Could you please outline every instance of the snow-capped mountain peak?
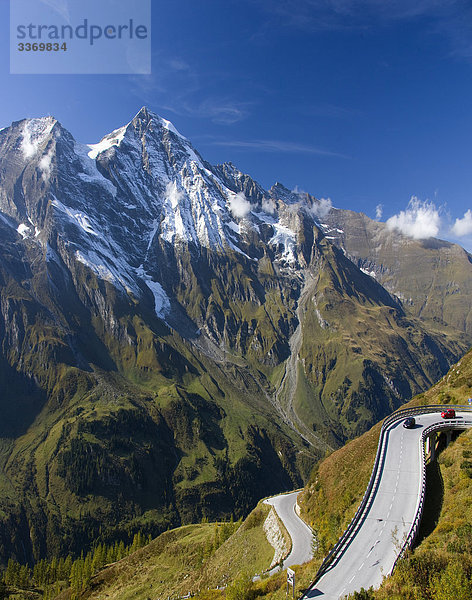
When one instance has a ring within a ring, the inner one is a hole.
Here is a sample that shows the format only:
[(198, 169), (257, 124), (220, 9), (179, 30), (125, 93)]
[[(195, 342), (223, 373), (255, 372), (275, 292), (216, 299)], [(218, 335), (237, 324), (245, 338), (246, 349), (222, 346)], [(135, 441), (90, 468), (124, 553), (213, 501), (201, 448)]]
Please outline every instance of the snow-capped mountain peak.
[[(57, 253), (65, 252), (94, 271), (97, 276), (134, 295), (140, 295), (146, 286), (154, 294), (157, 315), (161, 317), (169, 311), (170, 301), (165, 301), (166, 282), (162, 280), (161, 267), (154, 262), (164, 247), (192, 246), (192, 253), (201, 254), (203, 249), (221, 254), (230, 253), (255, 261), (264, 254), (263, 247), (266, 243), (282, 265), (297, 268), (297, 232), (301, 224), (297, 216), (307, 196), (287, 190), (280, 185), (267, 192), (256, 182), (229, 163), (214, 167), (205, 161), (187, 139), (170, 122), (143, 107), (129, 123), (104, 136), (100, 142), (86, 146), (78, 142), (52, 117), (27, 120), (12, 125), (0, 138), (0, 160), (3, 146), (14, 147), (18, 161), (9, 171), (19, 178), (24, 170), (31, 174), (29, 196), (35, 203), (25, 206), (12, 187), (11, 194), (16, 199), (14, 204), (2, 203), (0, 209), (16, 221), (16, 234), (27, 242), (41, 244), (49, 250), (47, 256), (56, 258)], [(11, 162), (13, 155), (8, 151), (3, 154)], [(50, 236), (58, 236), (61, 241), (53, 240)]]

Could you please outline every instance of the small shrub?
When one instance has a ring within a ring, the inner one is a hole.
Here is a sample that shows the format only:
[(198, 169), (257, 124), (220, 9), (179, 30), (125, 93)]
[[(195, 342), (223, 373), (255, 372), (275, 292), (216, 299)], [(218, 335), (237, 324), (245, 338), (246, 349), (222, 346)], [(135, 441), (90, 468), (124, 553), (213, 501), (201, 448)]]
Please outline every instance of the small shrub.
[(445, 570), (440, 574), (433, 576), (431, 582), (431, 589), (433, 600), (469, 600), (472, 596), (472, 586), (460, 562), (455, 561), (448, 564)]
[(363, 589), (362, 587), (360, 591), (356, 591), (352, 594), (348, 596), (348, 600), (375, 600), (375, 597), (374, 592), (372, 587), (367, 590)]
[(234, 582), (227, 587), (226, 592), (226, 600), (253, 600), (256, 595), (252, 580), (247, 574), (241, 573), (234, 581)]
[(245, 522), (245, 529), (251, 529), (262, 525), (265, 519), (265, 515), (263, 509), (257, 508), (250, 513)]

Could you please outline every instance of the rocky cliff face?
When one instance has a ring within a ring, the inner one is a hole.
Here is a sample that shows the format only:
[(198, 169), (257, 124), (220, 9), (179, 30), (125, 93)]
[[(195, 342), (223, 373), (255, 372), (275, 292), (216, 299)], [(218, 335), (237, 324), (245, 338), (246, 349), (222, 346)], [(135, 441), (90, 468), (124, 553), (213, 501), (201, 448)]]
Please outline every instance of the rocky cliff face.
[[(268, 191), (230, 164), (211, 166), (170, 123), (144, 109), (129, 123), (90, 147), (79, 144), (54, 118), (23, 120), (0, 132), (0, 379), (2, 387), (0, 502), (0, 554), (30, 557), (79, 550), (97, 535), (109, 540), (140, 528), (155, 533), (174, 523), (246, 513), (261, 496), (301, 484), (316, 459), (328, 448), (338, 446), (438, 379), (470, 344), (467, 287), (472, 266), (464, 250), (451, 245), (444, 259), (444, 245), (436, 240), (415, 251), (436, 264), (437, 312), (419, 311), (406, 278), (397, 274), (411, 267), (408, 240), (397, 243), (395, 251), (375, 249), (382, 242), (369, 232), (357, 242), (359, 216), (348, 218), (343, 211), (330, 211), (312, 196), (291, 192), (278, 183)], [(452, 263), (462, 277), (452, 300), (446, 277)]]

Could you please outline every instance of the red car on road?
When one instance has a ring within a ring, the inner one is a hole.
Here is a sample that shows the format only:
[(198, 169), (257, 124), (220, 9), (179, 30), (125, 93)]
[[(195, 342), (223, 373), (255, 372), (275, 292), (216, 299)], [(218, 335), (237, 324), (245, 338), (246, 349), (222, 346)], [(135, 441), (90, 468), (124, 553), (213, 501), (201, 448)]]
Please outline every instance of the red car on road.
[(456, 414), (455, 415), (455, 410), (451, 408), (450, 408), (442, 412), (441, 413), (441, 417), (445, 419), (450, 419), (455, 418)]

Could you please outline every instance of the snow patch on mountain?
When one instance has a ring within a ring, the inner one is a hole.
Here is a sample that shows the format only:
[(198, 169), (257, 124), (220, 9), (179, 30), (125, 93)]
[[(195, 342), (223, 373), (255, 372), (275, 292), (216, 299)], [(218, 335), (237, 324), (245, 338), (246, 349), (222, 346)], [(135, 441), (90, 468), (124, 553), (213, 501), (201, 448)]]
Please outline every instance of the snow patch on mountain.
[(91, 159), (95, 160), (100, 153), (110, 149), (114, 146), (119, 146), (123, 139), (127, 129), (127, 126), (125, 126), (115, 130), (109, 134), (102, 138), (100, 142), (96, 144), (90, 144), (86, 146), (90, 149), (87, 153)]
[(185, 202), (186, 200), (184, 192), (178, 188), (176, 182), (172, 181), (167, 184), (164, 198), (165, 202), (164, 207), (166, 215), (161, 226), (161, 237), (172, 244), (176, 236), (185, 241), (195, 241), (196, 234), (187, 209), (191, 207)]
[(89, 147), (82, 144), (75, 143), (74, 148), (75, 153), (79, 157), (83, 171), (82, 173), (78, 173), (78, 177), (84, 182), (97, 184), (105, 188), (112, 196), (116, 196), (117, 191), (115, 186), (98, 171), (95, 161), (90, 158), (86, 148)]
[(98, 237), (99, 233), (94, 228), (91, 223), (91, 219), (88, 215), (81, 211), (76, 210), (66, 206), (55, 197), (51, 204), (60, 211), (73, 223), (80, 229), (84, 232)]
[(57, 198), (53, 197), (52, 204), (56, 210), (57, 217), (64, 219), (75, 226), (80, 235), (80, 240), (72, 238), (74, 244), (80, 243), (80, 248), (75, 251), (75, 258), (88, 267), (99, 277), (128, 292), (132, 292), (136, 295), (140, 294), (139, 288), (133, 276), (133, 270), (125, 258), (126, 254), (117, 242), (103, 231), (100, 223), (82, 210), (77, 210), (63, 204)]
[(153, 294), (155, 302), (155, 311), (157, 316), (162, 319), (165, 319), (170, 309), (170, 302), (161, 285), (151, 279), (146, 279), (145, 282)]
[(228, 221), (226, 224), (227, 227), (233, 232), (239, 235), (240, 233), (240, 226), (236, 223), (233, 221)]
[(16, 227), (14, 225), (4, 214), (0, 213), (0, 219), (4, 224), (10, 228), (16, 229)]
[(31, 232), (31, 228), (25, 224), (22, 223), (18, 226), (17, 231), (22, 237), (24, 239), (29, 236), (30, 232)]
[(160, 122), (163, 126), (165, 128), (170, 131), (183, 140), (188, 141), (187, 138), (182, 135), (175, 127), (171, 122), (161, 117), (159, 117)]
[(274, 223), (273, 226), (275, 233), (268, 243), (272, 245), (283, 247), (281, 258), (293, 266), (297, 261), (295, 249), (296, 245), (296, 235), (291, 229), (279, 223)]
[(170, 301), (161, 284), (153, 280), (151, 276), (146, 273), (142, 264), (136, 270), (137, 275), (143, 280), (154, 295), (155, 305), (155, 311), (157, 316), (162, 319), (165, 319), (170, 310)]
[(81, 250), (76, 250), (75, 255), (77, 260), (88, 267), (98, 275), (102, 279), (114, 284), (121, 281), (121, 277), (117, 274), (116, 269), (107, 264), (103, 256), (101, 256), (96, 252), (92, 250), (85, 252)]
[(180, 240), (210, 248), (222, 250), (229, 247), (240, 253), (240, 249), (228, 236), (238, 234), (237, 225), (229, 225), (230, 233), (227, 227), (229, 223), (234, 223), (230, 217), (226, 205), (226, 199), (232, 192), (224, 187), (222, 183), (203, 175), (197, 163), (193, 162), (177, 174), (177, 180), (171, 181), (166, 185), (162, 207), (164, 216), (160, 225), (160, 234), (162, 238), (170, 243)]
[(272, 215), (265, 212), (261, 212), (253, 211), (252, 214), (263, 223), (265, 223), (271, 225), (275, 225), (278, 221), (275, 215)]
[(139, 297), (139, 289), (134, 280), (130, 275), (131, 267), (125, 260), (115, 256), (104, 248), (97, 246), (97, 249), (76, 250), (75, 257), (78, 261), (90, 268), (99, 278), (109, 282), (118, 288), (122, 288), (128, 293), (132, 293)]

